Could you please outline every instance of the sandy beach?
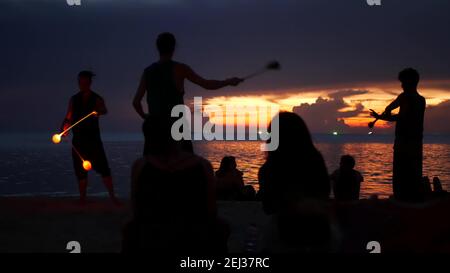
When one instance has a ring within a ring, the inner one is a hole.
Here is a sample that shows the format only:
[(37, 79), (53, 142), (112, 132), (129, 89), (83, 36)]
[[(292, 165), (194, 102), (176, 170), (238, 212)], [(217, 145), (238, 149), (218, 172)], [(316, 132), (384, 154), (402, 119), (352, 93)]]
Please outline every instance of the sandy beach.
[[(111, 252), (121, 252), (121, 228), (129, 218), (128, 206), (114, 207), (109, 200), (100, 198), (92, 199), (86, 206), (80, 206), (75, 198), (29, 198), (0, 198), (0, 252), (22, 252), (67, 253), (66, 245), (70, 241), (79, 241), (82, 252), (90, 253)], [(374, 201), (370, 200), (363, 200), (357, 203), (335, 205), (341, 240), (341, 251), (351, 253), (367, 253), (366, 244), (370, 241), (378, 241), (382, 246), (382, 251), (387, 253), (406, 252), (450, 253), (450, 223), (447, 212), (450, 207), (450, 200), (437, 201), (421, 205), (406, 205), (387, 200)], [(230, 223), (231, 233), (229, 241), (229, 249), (231, 253), (243, 252), (247, 231), (251, 224), (262, 230), (270, 218), (263, 213), (259, 202), (218, 202), (219, 216)]]
[[(1, 198), (0, 203), (0, 252), (54, 252), (67, 253), (66, 246), (69, 241), (78, 241), (81, 245), (82, 252), (96, 253), (101, 252), (120, 252), (121, 246), (121, 229), (130, 217), (127, 204), (122, 207), (116, 207), (107, 199), (98, 198), (90, 200), (85, 206), (80, 206), (76, 198)], [(230, 223), (232, 231), (229, 242), (230, 252), (241, 252), (246, 229), (250, 223), (261, 225), (266, 219), (258, 202), (248, 202), (244, 204), (237, 202), (221, 202), (219, 206), (219, 214)]]

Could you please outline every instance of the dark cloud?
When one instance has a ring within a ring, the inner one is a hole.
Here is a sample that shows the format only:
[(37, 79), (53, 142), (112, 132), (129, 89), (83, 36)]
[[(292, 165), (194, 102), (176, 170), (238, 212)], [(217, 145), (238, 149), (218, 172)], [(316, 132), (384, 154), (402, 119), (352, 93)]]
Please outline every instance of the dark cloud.
[(450, 134), (450, 100), (447, 100), (435, 106), (431, 106), (426, 108), (425, 114), (424, 131), (427, 133), (443, 133)]
[[(340, 110), (351, 106), (343, 100), (344, 98), (356, 95), (369, 93), (368, 91), (360, 90), (345, 90), (328, 94), (329, 99), (320, 97), (317, 98), (316, 102), (312, 104), (304, 103), (293, 108), (293, 112), (299, 114), (305, 121), (312, 132), (317, 133), (329, 133), (335, 131), (350, 133), (358, 133), (365, 132), (366, 128), (349, 127), (342, 118), (352, 117), (367, 111), (362, 104), (358, 102), (353, 106), (355, 110), (345, 111)], [(436, 105), (427, 107), (425, 112), (424, 129), (424, 134), (450, 134), (450, 100), (446, 100)], [(388, 123), (388, 128), (377, 128), (377, 133), (391, 133), (396, 123)]]
[(293, 108), (293, 112), (299, 114), (305, 121), (312, 132), (317, 133), (329, 133), (334, 131), (345, 132), (350, 132), (351, 128), (344, 122), (343, 118), (355, 116), (363, 112), (365, 107), (361, 103), (357, 103), (354, 107), (354, 110), (346, 111), (342, 111), (342, 109), (346, 108), (351, 106), (343, 100), (344, 98), (369, 93), (365, 90), (342, 90), (327, 94), (330, 98), (328, 99), (320, 97), (312, 104), (304, 103)]

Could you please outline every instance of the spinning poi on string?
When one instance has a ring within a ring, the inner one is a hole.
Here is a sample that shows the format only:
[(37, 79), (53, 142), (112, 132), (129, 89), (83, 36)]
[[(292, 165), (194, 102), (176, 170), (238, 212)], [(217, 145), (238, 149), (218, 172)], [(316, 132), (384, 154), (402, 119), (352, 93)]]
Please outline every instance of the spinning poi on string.
[(87, 172), (91, 169), (93, 169), (102, 176), (104, 183), (113, 202), (118, 203), (117, 197), (115, 197), (110, 168), (106, 157), (101, 138), (99, 124), (99, 116), (108, 113), (103, 98), (91, 90), (91, 85), (94, 74), (90, 71), (81, 71), (78, 75), (79, 92), (70, 98), (67, 114), (63, 122), (61, 133), (53, 135), (52, 140), (55, 143), (59, 143), (62, 137), (67, 136), (71, 129), (73, 135), (72, 142), (72, 154), (74, 169), (79, 183), (80, 201), (85, 203), (88, 180)]

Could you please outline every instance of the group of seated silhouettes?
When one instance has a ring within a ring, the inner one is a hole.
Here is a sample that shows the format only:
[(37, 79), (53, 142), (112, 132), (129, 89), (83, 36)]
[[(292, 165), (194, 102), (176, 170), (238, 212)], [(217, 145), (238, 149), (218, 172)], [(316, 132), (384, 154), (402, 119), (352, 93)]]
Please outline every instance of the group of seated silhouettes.
[[(186, 253), (226, 253), (230, 229), (226, 222), (218, 218), (216, 200), (260, 200), (265, 213), (274, 217), (279, 241), (292, 245), (303, 246), (310, 250), (328, 248), (331, 238), (328, 202), (332, 186), (323, 157), (314, 145), (309, 130), (300, 116), (291, 112), (280, 112), (279, 117), (279, 148), (268, 153), (266, 161), (258, 171), (259, 191), (256, 197), (253, 187), (244, 185), (243, 173), (237, 169), (235, 157), (223, 157), (220, 167), (215, 173), (209, 161), (186, 149), (182, 142), (173, 140), (171, 136), (171, 122), (161, 118), (148, 118), (143, 127), (146, 144), (146, 155), (136, 161), (132, 170), (131, 198), (133, 217), (124, 229), (123, 252), (156, 251)], [(331, 175), (335, 198), (341, 200), (358, 200), (360, 183), (363, 179), (360, 173), (354, 170), (355, 161), (350, 155), (342, 156), (340, 168)]]

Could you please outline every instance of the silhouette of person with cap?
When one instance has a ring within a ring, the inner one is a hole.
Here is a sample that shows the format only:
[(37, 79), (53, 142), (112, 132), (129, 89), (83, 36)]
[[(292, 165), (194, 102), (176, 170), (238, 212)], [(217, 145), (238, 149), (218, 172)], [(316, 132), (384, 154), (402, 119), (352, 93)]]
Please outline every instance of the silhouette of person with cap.
[(90, 71), (81, 71), (78, 75), (79, 92), (71, 97), (67, 113), (62, 126), (64, 130), (87, 115), (94, 111), (98, 113), (90, 117), (80, 123), (72, 129), (73, 136), (72, 141), (73, 148), (72, 155), (75, 172), (79, 182), (80, 200), (84, 204), (86, 200), (87, 185), (88, 183), (87, 171), (83, 168), (83, 163), (79, 156), (86, 160), (91, 161), (93, 169), (100, 174), (111, 198), (115, 204), (121, 204), (115, 195), (112, 180), (111, 173), (105, 153), (100, 133), (99, 120), (99, 115), (103, 115), (107, 114), (107, 109), (104, 101), (102, 97), (91, 90), (92, 78), (96, 75)]

